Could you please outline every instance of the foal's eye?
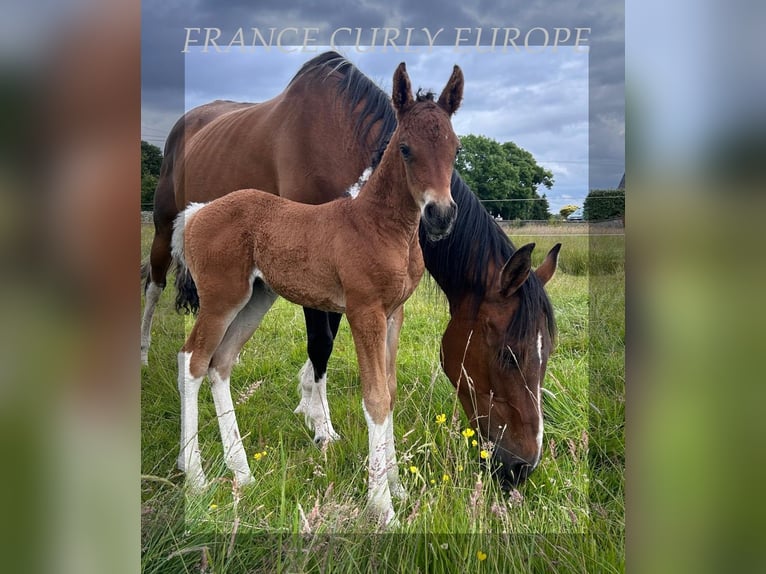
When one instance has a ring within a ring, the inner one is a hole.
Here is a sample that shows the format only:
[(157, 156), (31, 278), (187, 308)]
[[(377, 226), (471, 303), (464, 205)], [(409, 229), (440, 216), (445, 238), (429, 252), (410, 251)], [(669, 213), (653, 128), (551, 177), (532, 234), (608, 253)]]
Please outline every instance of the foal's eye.
[(405, 144), (400, 144), (399, 147), (401, 153), (403, 158), (407, 160), (411, 159), (411, 152), (409, 146)]

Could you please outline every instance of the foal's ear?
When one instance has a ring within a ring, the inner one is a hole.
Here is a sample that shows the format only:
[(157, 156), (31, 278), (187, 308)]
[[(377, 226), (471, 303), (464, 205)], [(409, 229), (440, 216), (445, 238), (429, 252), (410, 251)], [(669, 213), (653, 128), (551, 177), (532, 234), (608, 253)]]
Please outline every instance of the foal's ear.
[(439, 98), (437, 104), (441, 107), (451, 116), (459, 107), (462, 101), (463, 95), (464, 78), (462, 71), (459, 66), (455, 65), (451, 76), (447, 84), (443, 90)]
[(405, 63), (401, 62), (394, 73), (393, 82), (393, 87), (392, 100), (394, 107), (398, 114), (403, 113), (414, 101), (412, 94), (411, 85), (406, 69)]
[(548, 252), (544, 261), (535, 271), (535, 273), (540, 281), (544, 285), (552, 278), (556, 270), (559, 252), (562, 244), (558, 243)]
[(500, 291), (503, 296), (507, 297), (514, 293), (527, 279), (531, 271), (531, 255), (536, 243), (529, 243), (516, 250), (503, 267), (500, 278)]

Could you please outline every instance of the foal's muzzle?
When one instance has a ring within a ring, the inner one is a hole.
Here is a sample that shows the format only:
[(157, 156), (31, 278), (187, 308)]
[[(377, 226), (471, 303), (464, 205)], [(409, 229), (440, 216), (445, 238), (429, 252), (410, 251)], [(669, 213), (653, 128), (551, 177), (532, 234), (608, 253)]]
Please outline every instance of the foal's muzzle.
[(455, 202), (451, 200), (448, 204), (442, 205), (432, 202), (428, 202), (425, 206), (423, 210), (421, 219), (429, 240), (434, 241), (440, 240), (447, 236), (451, 231), (454, 225), (457, 214), (457, 206)]

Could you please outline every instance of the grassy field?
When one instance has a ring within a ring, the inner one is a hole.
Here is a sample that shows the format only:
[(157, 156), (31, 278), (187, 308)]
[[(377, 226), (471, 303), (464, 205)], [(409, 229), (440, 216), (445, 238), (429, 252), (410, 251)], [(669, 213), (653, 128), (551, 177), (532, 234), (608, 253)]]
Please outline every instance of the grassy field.
[[(441, 292), (426, 278), (407, 304), (399, 354), (399, 390), (394, 422), (400, 473), (410, 498), (395, 505), (401, 526), (389, 532), (376, 532), (365, 514), (367, 438), (353, 344), (344, 318), (328, 370), (328, 395), (334, 426), (343, 439), (323, 451), (312, 443), (313, 434), (293, 411), (298, 401), (297, 374), (306, 357), (302, 309), (279, 299), (245, 349), (231, 379), (239, 424), (257, 483), (237, 492), (223, 464), (221, 444), (209, 389), (203, 385), (200, 410), (200, 444), (211, 487), (203, 496), (187, 496), (175, 465), (180, 435), (176, 356), (192, 319), (174, 314), (171, 293), (164, 294), (155, 319), (149, 366), (142, 371), (142, 560), (144, 572), (620, 572), (624, 570), (624, 239), (620, 229), (597, 235), (580, 226), (513, 229), (512, 237), (516, 245), (536, 241), (535, 265), (555, 242), (563, 243), (559, 270), (547, 288), (557, 314), (560, 335), (546, 375), (544, 456), (538, 469), (520, 489), (506, 496), (480, 468), (477, 449), (462, 434), (467, 419), (438, 363), (439, 342), (449, 314)], [(143, 226), (142, 253), (147, 254), (152, 227)], [(442, 413), (447, 422), (436, 423)]]

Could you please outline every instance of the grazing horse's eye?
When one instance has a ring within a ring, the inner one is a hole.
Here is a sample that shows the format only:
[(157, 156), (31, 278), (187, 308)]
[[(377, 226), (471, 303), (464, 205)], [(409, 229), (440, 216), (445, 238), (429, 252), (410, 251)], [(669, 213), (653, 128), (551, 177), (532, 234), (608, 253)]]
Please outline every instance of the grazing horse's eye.
[(462, 151), (463, 151), (463, 147), (459, 145), (455, 153), (455, 157), (456, 161), (457, 159)]
[(411, 152), (409, 146), (403, 143), (399, 145), (399, 148), (403, 158), (408, 162), (411, 158)]
[(511, 348), (507, 345), (500, 351), (499, 356), (500, 362), (503, 367), (510, 370), (519, 368), (518, 360), (515, 354)]

